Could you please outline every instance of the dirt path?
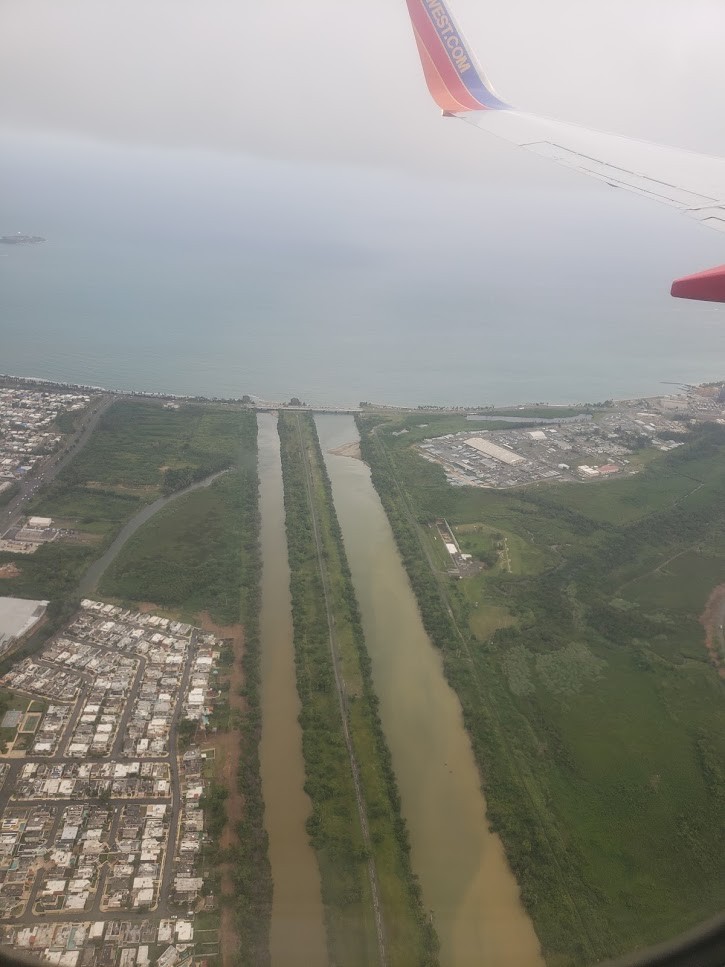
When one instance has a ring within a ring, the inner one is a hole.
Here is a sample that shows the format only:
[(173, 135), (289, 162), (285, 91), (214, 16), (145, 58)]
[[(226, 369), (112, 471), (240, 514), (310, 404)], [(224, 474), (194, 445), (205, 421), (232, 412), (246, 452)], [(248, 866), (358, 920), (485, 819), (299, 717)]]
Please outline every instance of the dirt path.
[(709, 597), (704, 611), (699, 620), (705, 630), (705, 645), (711, 662), (722, 679), (725, 679), (725, 635), (723, 629), (725, 622), (725, 584), (716, 587)]
[[(237, 782), (241, 741), (241, 733), (235, 721), (245, 709), (244, 700), (240, 693), (243, 684), (242, 661), (244, 642), (242, 625), (221, 626), (212, 621), (208, 613), (201, 613), (200, 620), (202, 629), (232, 643), (234, 658), (228, 673), (228, 699), (231, 715), (230, 729), (214, 736), (204, 747), (215, 749), (215, 779), (227, 789), (226, 810), (226, 823), (222, 832), (220, 843), (222, 851), (238, 846), (238, 829), (243, 815), (244, 801)], [(236, 931), (233, 904), (226, 902), (221, 907), (220, 945), (223, 967), (233, 967), (240, 940)], [(221, 865), (221, 892), (223, 897), (231, 900), (234, 896), (233, 863), (227, 862)]]

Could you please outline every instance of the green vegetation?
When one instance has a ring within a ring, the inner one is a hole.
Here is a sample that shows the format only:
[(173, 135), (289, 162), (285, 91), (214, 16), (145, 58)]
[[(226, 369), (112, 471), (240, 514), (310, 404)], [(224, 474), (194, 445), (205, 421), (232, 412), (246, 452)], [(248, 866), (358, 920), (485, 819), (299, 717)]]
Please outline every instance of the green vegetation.
[[(23, 711), (38, 712), (38, 720), (47, 707), (47, 703), (37, 699), (31, 700), (29, 696), (6, 688), (0, 688), (0, 722), (7, 711)], [(0, 728), (0, 749), (5, 751), (9, 742), (16, 738), (17, 727), (10, 728)], [(30, 744), (28, 737), (22, 736), (16, 743), (16, 747), (26, 747)]]
[(54, 421), (54, 426), (57, 431), (64, 434), (70, 434), (76, 432), (78, 428), (82, 425), (90, 409), (90, 405), (78, 410), (61, 409)]
[[(713, 587), (725, 581), (725, 430), (714, 425), (699, 428), (684, 447), (651, 461), (637, 478), (583, 485), (558, 485), (499, 492), (447, 486), (441, 469), (420, 459), (390, 423), (375, 432), (375, 416), (359, 417), (363, 451), (391, 522), (429, 634), (442, 653), (447, 677), (459, 696), (485, 786), (489, 820), (501, 836), (550, 964), (581, 967), (643, 944), (664, 940), (721, 910), (725, 902), (722, 857), (725, 846), (725, 735), (723, 724), (723, 684), (709, 663), (698, 618)], [(465, 549), (497, 547), (498, 563), (473, 578), (452, 582), (429, 553), (428, 522), (443, 515)]]
[(244, 643), (241, 663), (243, 680), (241, 723), (241, 748), (237, 780), (245, 804), (238, 830), (238, 844), (232, 857), (236, 904), (236, 925), (240, 943), (237, 959), (243, 967), (264, 967), (270, 963), (269, 946), (273, 884), (268, 852), (268, 837), (264, 825), (264, 810), (259, 753), (262, 723), (261, 704), (261, 642), (260, 633), (261, 577), (260, 521), (256, 450), (257, 423), (255, 414), (240, 414), (240, 418), (253, 421), (255, 460), (243, 459), (241, 470), (246, 479), (254, 479), (253, 498), (245, 500), (242, 513), (244, 534), (242, 563), (240, 616), (244, 627)]
[[(319, 860), (331, 964), (379, 963), (372, 905), (368, 848), (361, 828), (330, 647), (325, 589), (334, 623), (338, 672), (345, 683), (345, 714), (359, 776), (383, 916), (387, 955), (390, 964), (436, 964), (438, 942), (422, 908), (420, 891), (410, 865), (408, 841), (390, 756), (379, 720), (361, 621), (332, 499), (332, 495), (313, 420), (308, 416), (282, 414), (279, 420), (289, 554), (298, 689), (302, 704), (301, 720), (308, 793), (314, 809), (307, 826)], [(325, 578), (321, 575), (314, 527), (316, 520), (321, 544)]]
[(248, 560), (252, 543), (257, 541), (256, 529), (250, 526), (249, 517), (257, 504), (257, 478), (253, 460), (256, 446), (256, 420), (253, 413), (234, 414), (238, 429), (236, 469), (221, 476), (209, 486), (181, 497), (158, 512), (128, 542), (102, 579), (100, 589), (102, 593), (135, 602), (148, 601), (179, 611), (190, 619), (206, 609), (215, 621), (228, 625), (240, 620), (240, 577), (243, 560)]
[(0, 507), (7, 505), (18, 493), (20, 488), (17, 483), (12, 483), (9, 487), (0, 493)]
[(147, 489), (158, 493), (170, 493), (230, 465), (237, 458), (239, 414), (232, 411), (198, 405), (186, 405), (171, 410), (156, 403), (122, 401), (114, 404), (102, 417), (95, 433), (73, 462), (58, 478), (57, 487), (65, 491), (75, 487), (107, 487), (123, 492), (143, 495)]
[(582, 406), (530, 406), (491, 408), (490, 415), (494, 416), (519, 417), (523, 419), (530, 418), (540, 418), (547, 419), (566, 418), (586, 414), (591, 414), (595, 407), (608, 405), (606, 404), (589, 404)]
[(228, 790), (222, 785), (212, 779), (208, 784), (207, 789), (200, 801), (200, 805), (204, 809), (206, 830), (214, 842), (219, 839), (226, 823), (226, 801), (228, 797)]
[[(192, 405), (173, 410), (156, 403), (118, 401), (104, 414), (87, 445), (77, 452), (70, 464), (28, 505), (28, 512), (48, 516), (80, 535), (75, 541), (62, 540), (47, 544), (20, 560), (22, 574), (3, 581), (4, 593), (60, 601), (74, 598), (80, 576), (110, 542), (123, 524), (146, 504), (159, 497), (234, 464), (238, 460), (240, 414), (219, 408)], [(17, 556), (0, 552), (0, 564), (15, 560)]]

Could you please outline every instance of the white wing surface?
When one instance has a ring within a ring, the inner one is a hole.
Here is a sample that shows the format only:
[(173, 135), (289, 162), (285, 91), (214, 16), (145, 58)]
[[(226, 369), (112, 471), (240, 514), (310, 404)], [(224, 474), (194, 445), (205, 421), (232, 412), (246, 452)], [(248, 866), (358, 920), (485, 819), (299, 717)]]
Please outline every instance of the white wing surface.
[(725, 159), (694, 153), (656, 144), (643, 142), (510, 110), (472, 112), (458, 115), (468, 122), (533, 153), (617, 187), (629, 190), (679, 209), (711, 228), (725, 232)]
[[(528, 151), (617, 187), (628, 190), (676, 208), (710, 228), (725, 232), (725, 159), (681, 150), (667, 146), (640, 141), (518, 111), (502, 100), (494, 91), (464, 40), (444, 0), (406, 0), (427, 83), (433, 98), (446, 116), (460, 118)], [(671, 289), (674, 296), (725, 302), (725, 266), (676, 281)]]

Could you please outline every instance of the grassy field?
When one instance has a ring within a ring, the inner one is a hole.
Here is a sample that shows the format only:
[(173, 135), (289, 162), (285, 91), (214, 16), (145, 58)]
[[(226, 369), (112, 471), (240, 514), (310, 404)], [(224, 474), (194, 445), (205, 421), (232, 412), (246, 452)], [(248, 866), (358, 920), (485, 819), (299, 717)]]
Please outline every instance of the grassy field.
[[(36, 712), (40, 715), (47, 707), (47, 703), (41, 700), (33, 699), (28, 695), (5, 688), (0, 688), (0, 721), (4, 716), (6, 712), (15, 710)], [(5, 749), (8, 743), (15, 739), (18, 730), (15, 726), (11, 728), (0, 728), (0, 748)], [(19, 738), (17, 747), (27, 747), (30, 743), (29, 738)]]
[(285, 491), (298, 687), (302, 703), (303, 747), (307, 777), (306, 786), (314, 810), (308, 826), (319, 860), (331, 963), (360, 965), (379, 963), (368, 868), (368, 850), (360, 823), (349, 757), (343, 735), (342, 716), (335, 686), (324, 595), (312, 525), (305, 462), (310, 466), (312, 496), (322, 544), (329, 601), (334, 622), (339, 668), (347, 699), (346, 718), (358, 767), (383, 915), (387, 960), (392, 965), (437, 963), (437, 940), (423, 910), (418, 886), (410, 868), (408, 840), (388, 750), (380, 724), (361, 623), (327, 477), (312, 418), (286, 414), (279, 421)]
[[(417, 457), (389, 423), (379, 434), (364, 433), (363, 448), (395, 532), (428, 629), (442, 651), (448, 678), (457, 690), (485, 784), (490, 821), (500, 832), (550, 965), (587, 965), (634, 947), (663, 940), (725, 907), (722, 859), (725, 842), (725, 689), (707, 659), (699, 616), (713, 586), (725, 582), (725, 430), (716, 426), (700, 428), (685, 447), (655, 458), (637, 478), (581, 485), (559, 485), (502, 492), (447, 487), (441, 470)], [(432, 571), (421, 551), (421, 530), (436, 516), (446, 516), (463, 548), (487, 548), (498, 533), (509, 541), (511, 572), (500, 562), (477, 577), (459, 583)]]

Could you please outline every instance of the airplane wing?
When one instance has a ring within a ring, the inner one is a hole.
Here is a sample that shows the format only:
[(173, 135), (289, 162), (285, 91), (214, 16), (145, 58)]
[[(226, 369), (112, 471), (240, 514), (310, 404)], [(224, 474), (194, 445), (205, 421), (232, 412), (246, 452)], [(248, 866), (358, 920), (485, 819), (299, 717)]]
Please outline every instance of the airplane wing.
[[(444, 0), (406, 0), (426, 80), (431, 94), (445, 116), (460, 118), (524, 149), (617, 187), (628, 190), (674, 207), (711, 228), (725, 232), (725, 159), (695, 153), (606, 133), (516, 110), (499, 97), (472, 55)], [(671, 293), (677, 297), (725, 302), (725, 265), (675, 281)]]

